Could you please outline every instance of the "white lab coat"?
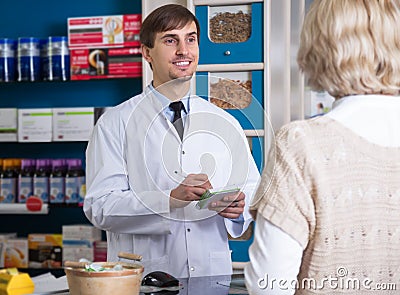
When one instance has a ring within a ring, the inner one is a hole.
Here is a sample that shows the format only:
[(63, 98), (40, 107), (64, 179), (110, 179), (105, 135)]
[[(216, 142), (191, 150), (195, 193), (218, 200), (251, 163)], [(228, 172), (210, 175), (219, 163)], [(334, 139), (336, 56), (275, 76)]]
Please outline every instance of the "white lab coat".
[[(99, 118), (86, 151), (86, 171), (87, 191), (84, 203), (84, 211), (89, 220), (97, 227), (107, 231), (108, 251), (108, 261), (118, 261), (118, 252), (123, 251), (142, 255), (146, 273), (156, 270), (163, 270), (179, 278), (213, 275), (222, 275), (231, 274), (232, 269), (227, 237), (227, 231), (234, 237), (240, 236), (247, 228), (252, 219), (248, 212), (248, 206), (259, 180), (259, 173), (250, 152), (246, 138), (239, 124), (231, 115), (199, 97), (190, 97), (190, 113), (187, 115), (183, 141), (179, 137), (171, 122), (163, 115), (161, 103), (147, 87), (143, 93), (109, 110)], [(222, 218), (213, 211), (195, 209), (195, 201), (185, 208), (169, 210), (169, 193), (184, 179), (180, 174), (197, 173), (207, 173), (214, 188), (239, 184), (246, 195), (246, 206), (242, 223)]]

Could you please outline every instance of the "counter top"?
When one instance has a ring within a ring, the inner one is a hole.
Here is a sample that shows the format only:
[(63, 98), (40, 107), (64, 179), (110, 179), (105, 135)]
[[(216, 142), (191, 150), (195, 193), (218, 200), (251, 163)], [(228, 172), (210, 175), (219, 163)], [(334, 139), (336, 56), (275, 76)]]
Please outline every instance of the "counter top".
[[(232, 295), (230, 294), (243, 295), (248, 294), (244, 285), (244, 278), (243, 274), (235, 274), (231, 276), (216, 276), (198, 277), (179, 279), (181, 286), (180, 291), (168, 291), (153, 293), (147, 293), (147, 295), (152, 294), (157, 295), (170, 295), (174, 294), (185, 295), (203, 295), (207, 294), (218, 295)], [(48, 295), (52, 294), (63, 295), (69, 295), (69, 292), (53, 291), (54, 292), (38, 293), (32, 293), (38, 295)], [(140, 295), (146, 295), (145, 293), (140, 293)]]
[[(169, 294), (190, 295), (203, 295), (207, 294), (218, 295), (243, 294), (248, 294), (245, 287), (244, 282), (244, 278), (243, 274), (235, 274), (231, 276), (218, 276), (196, 277), (182, 279), (178, 279), (182, 285), (182, 287), (179, 292), (164, 292), (165, 295)], [(140, 293), (140, 295), (145, 295), (145, 293)], [(163, 293), (153, 293), (158, 295)]]

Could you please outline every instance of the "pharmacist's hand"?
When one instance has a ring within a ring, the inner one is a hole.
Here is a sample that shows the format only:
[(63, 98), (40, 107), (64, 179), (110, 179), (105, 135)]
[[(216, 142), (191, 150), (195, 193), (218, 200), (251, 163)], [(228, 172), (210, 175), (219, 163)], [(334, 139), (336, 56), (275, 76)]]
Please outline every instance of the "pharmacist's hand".
[(193, 201), (198, 201), (203, 193), (208, 189), (211, 189), (212, 187), (207, 175), (205, 174), (189, 174), (176, 188), (171, 191), (170, 196), (170, 208), (182, 208), (186, 206)]
[(234, 219), (238, 218), (242, 213), (243, 215), (245, 204), (245, 194), (242, 192), (238, 192), (240, 193), (230, 195), (223, 198), (223, 200), (215, 202), (212, 202), (209, 207), (210, 210), (217, 211), (219, 215), (225, 218)]

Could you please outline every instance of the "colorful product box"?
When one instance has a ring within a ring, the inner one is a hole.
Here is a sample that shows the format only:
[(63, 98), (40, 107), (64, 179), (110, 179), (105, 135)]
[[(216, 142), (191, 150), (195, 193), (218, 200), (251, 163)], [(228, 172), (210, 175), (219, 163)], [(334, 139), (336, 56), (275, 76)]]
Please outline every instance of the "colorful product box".
[(71, 72), (71, 80), (84, 80), (110, 78), (127, 78), (142, 77), (142, 61), (141, 52), (139, 47), (129, 47), (127, 48), (96, 48), (78, 49), (70, 50)]
[(29, 267), (34, 268), (60, 268), (62, 265), (62, 234), (29, 234), (28, 237), (29, 259)]
[(68, 18), (68, 33), (69, 47), (70, 49), (83, 48), (97, 48), (101, 47), (105, 48), (112, 47), (134, 47), (140, 45), (139, 35), (141, 26), (141, 14), (130, 14), (126, 15), (116, 15), (87, 17), (76, 17)]
[(25, 238), (9, 238), (6, 243), (6, 247), (4, 263), (4, 267), (7, 268), (13, 267), (22, 268), (27, 268), (28, 266), (28, 240)]
[(96, 241), (94, 244), (94, 261), (98, 262), (102, 262), (107, 261), (107, 241)]
[(7, 241), (8, 239), (12, 239), (17, 237), (17, 233), (1, 233), (0, 236), (0, 268), (3, 268), (4, 266), (4, 262), (7, 245)]

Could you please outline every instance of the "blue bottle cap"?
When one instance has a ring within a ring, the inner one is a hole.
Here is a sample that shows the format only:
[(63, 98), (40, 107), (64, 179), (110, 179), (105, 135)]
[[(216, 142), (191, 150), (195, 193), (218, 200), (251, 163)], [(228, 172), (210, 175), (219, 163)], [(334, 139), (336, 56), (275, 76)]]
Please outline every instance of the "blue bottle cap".
[(0, 38), (0, 44), (10, 44), (15, 45), (16, 41), (14, 39), (4, 38)]
[(19, 39), (18, 37), (18, 42), (21, 43), (39, 43), (39, 39), (34, 37), (20, 37)]

